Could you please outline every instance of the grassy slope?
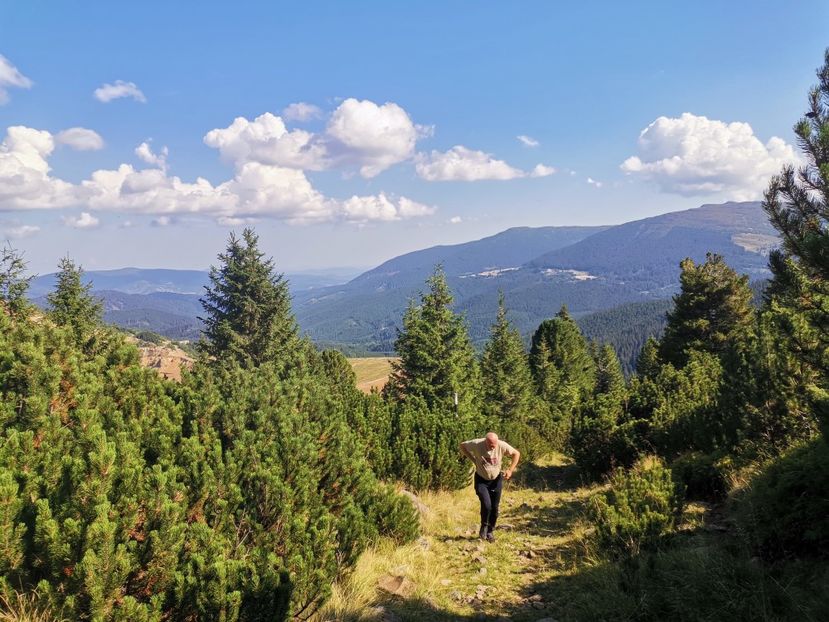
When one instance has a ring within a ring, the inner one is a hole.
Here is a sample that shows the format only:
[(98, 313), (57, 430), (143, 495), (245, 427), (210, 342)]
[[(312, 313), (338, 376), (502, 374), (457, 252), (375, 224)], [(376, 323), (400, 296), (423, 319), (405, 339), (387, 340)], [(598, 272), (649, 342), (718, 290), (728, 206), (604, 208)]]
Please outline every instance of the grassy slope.
[[(433, 620), (438, 622), (454, 620), (533, 621), (551, 619), (562, 622), (650, 620), (707, 621), (767, 621), (824, 620), (829, 613), (829, 571), (825, 564), (795, 562), (774, 572), (739, 547), (739, 536), (721, 508), (692, 502), (686, 509), (680, 529), (663, 555), (638, 562), (642, 584), (632, 588), (625, 567), (594, 556), (589, 541), (590, 529), (584, 517), (589, 498), (602, 487), (581, 485), (576, 471), (567, 460), (557, 455), (541, 465), (523, 465), (505, 489), (497, 543), (481, 543), (476, 537), (478, 504), (471, 487), (460, 491), (423, 494), (421, 499), (430, 509), (423, 519), (423, 535), (419, 541), (399, 548), (387, 542), (364, 554), (350, 577), (334, 587), (333, 596), (320, 613), (318, 620), (395, 622)], [(405, 596), (392, 596), (377, 587), (382, 577), (407, 577), (414, 589)]]
[[(487, 619), (537, 620), (546, 616), (558, 616), (567, 605), (545, 587), (556, 579), (578, 571), (579, 560), (584, 556), (584, 523), (579, 519), (587, 500), (596, 488), (578, 487), (574, 470), (562, 458), (555, 458), (542, 467), (526, 466), (521, 475), (505, 485), (497, 543), (481, 543), (476, 537), (478, 522), (478, 502), (471, 487), (460, 491), (423, 494), (421, 499), (429, 509), (423, 520), (423, 536), (418, 542), (402, 547), (385, 544), (364, 554), (352, 576), (343, 584), (335, 586), (334, 595), (319, 618), (325, 620), (385, 620), (381, 607), (404, 620), (455, 620), (482, 616)], [(385, 596), (376, 586), (383, 575), (407, 576), (414, 583), (414, 592), (406, 598)]]
[(348, 358), (357, 376), (356, 380), (358, 388), (365, 393), (369, 393), (372, 388), (382, 389), (386, 382), (391, 370), (391, 364), (396, 358), (380, 357), (363, 357), (359, 358)]

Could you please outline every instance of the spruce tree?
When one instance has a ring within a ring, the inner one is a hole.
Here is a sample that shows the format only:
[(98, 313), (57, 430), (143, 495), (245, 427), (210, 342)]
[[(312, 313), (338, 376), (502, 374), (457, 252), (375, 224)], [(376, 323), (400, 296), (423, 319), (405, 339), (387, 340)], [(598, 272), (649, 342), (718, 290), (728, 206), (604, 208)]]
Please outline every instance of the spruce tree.
[(596, 377), (595, 363), (591, 354), (589, 345), (575, 322), (570, 316), (564, 305), (554, 318), (542, 321), (532, 338), (530, 356), (531, 368), (541, 399), (558, 409), (567, 416), (571, 416), (583, 402), (593, 391)]
[(503, 422), (516, 421), (528, 421), (534, 413), (535, 401), (532, 378), (524, 345), (519, 333), (508, 321), (503, 294), (499, 298), (499, 306), (495, 324), (491, 327), (490, 338), (485, 347), (481, 361), (481, 370), (484, 405), (490, 415)]
[(451, 307), (453, 300), (442, 267), (438, 266), (427, 281), (430, 290), (421, 296), (419, 306), (411, 302), (403, 318), (403, 328), (394, 344), (400, 359), (393, 364), (393, 369), (384, 392), (399, 401), (411, 397), (423, 398), (428, 408), (443, 408), (461, 411), (477, 410), (480, 397), (480, 378), (478, 365), (468, 333), (464, 318), (454, 313)]
[(754, 319), (751, 303), (753, 294), (748, 284), (748, 275), (739, 276), (728, 266), (720, 255), (708, 253), (704, 264), (697, 265), (689, 258), (681, 262), (681, 291), (674, 299), (674, 307), (668, 314), (668, 322), (660, 346), (660, 359), (680, 367), (687, 363), (690, 351), (706, 351), (722, 359), (729, 353), (744, 351), (750, 341)]
[(22, 254), (7, 243), (0, 253), (0, 302), (10, 314), (17, 315), (23, 313), (28, 306), (26, 296), (32, 276), (25, 276), (27, 266)]
[(69, 328), (75, 336), (76, 342), (80, 345), (90, 334), (93, 328), (101, 322), (102, 308), (102, 303), (91, 295), (92, 283), (83, 284), (83, 269), (67, 257), (60, 259), (55, 290), (46, 296), (50, 307), (49, 315), (55, 323)]
[(264, 258), (264, 253), (258, 248), (258, 237), (251, 228), (246, 228), (240, 238), (231, 232), (225, 252), (218, 255), (219, 265), (211, 267), (209, 275), (210, 285), (205, 287), (205, 296), (200, 300), (205, 311), (203, 332), (205, 340), (200, 343), (200, 352), (215, 360), (234, 360), (244, 365), (257, 366), (268, 361), (277, 362), (284, 367), (297, 363), (297, 352), (300, 347), (297, 327), (291, 308), (288, 284), (283, 275), (275, 272), (273, 260)]

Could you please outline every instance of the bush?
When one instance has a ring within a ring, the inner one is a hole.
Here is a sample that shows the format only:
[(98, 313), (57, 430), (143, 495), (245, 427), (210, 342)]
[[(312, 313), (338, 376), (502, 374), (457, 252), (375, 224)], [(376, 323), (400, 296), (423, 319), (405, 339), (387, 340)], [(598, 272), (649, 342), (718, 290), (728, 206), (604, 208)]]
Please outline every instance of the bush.
[(727, 469), (730, 461), (719, 453), (706, 454), (701, 452), (690, 452), (679, 457), (671, 465), (673, 479), (684, 487), (686, 499), (713, 501), (722, 500), (728, 492)]
[(639, 430), (643, 422), (633, 421), (618, 425), (611, 417), (581, 418), (574, 426), (571, 432), (571, 442), (574, 459), (581, 469), (592, 479), (598, 479), (618, 468), (628, 468), (634, 464), (640, 455), (642, 442)]
[(617, 471), (610, 479), (611, 489), (607, 492), (596, 495), (590, 502), (591, 518), (596, 528), (597, 540), (601, 549), (612, 557), (630, 557), (638, 555), (640, 551), (656, 549), (662, 537), (673, 531), (682, 509), (682, 497), (673, 481), (670, 470), (657, 458), (648, 457), (641, 460), (630, 471)]
[(738, 516), (740, 524), (747, 532), (753, 545), (759, 554), (767, 559), (776, 559), (793, 555), (823, 557), (829, 556), (829, 445), (824, 439), (818, 439), (793, 450), (770, 465), (752, 481), (742, 497), (738, 499)]

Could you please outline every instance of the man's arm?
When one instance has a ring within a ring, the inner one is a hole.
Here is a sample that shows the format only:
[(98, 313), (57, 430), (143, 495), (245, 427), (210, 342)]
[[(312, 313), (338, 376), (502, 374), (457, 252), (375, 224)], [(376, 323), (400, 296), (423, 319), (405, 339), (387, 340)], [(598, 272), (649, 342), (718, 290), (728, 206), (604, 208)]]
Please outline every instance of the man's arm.
[(511, 477), (513, 472), (519, 463), (521, 454), (517, 449), (513, 449), (513, 452), (510, 454), (511, 458), (511, 464), (509, 469), (505, 472), (504, 477), (508, 481)]
[(469, 451), (466, 446), (466, 441), (459, 443), (459, 450), (461, 454), (465, 456), (469, 459), (474, 462), (474, 459), (472, 455)]

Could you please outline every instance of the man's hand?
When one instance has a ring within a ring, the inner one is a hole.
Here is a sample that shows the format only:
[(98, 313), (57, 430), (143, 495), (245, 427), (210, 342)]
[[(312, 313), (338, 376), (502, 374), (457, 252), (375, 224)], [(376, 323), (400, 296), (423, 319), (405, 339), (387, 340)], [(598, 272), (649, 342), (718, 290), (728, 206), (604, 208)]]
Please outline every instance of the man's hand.
[(504, 474), (504, 479), (507, 480), (511, 479), (512, 475), (512, 469), (508, 469)]

